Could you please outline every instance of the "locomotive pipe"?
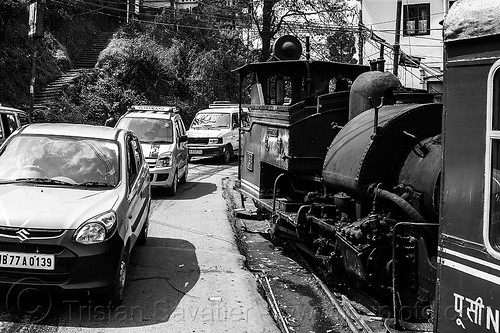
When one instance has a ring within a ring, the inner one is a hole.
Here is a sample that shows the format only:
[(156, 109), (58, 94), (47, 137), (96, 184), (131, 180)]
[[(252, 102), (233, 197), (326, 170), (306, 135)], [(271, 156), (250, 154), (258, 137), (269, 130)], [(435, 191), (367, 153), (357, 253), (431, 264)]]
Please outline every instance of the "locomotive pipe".
[(381, 103), (377, 106), (374, 105), (371, 97), (369, 97), (369, 102), (372, 107), (374, 110), (374, 126), (372, 138), (373, 138), (377, 135), (378, 123), (378, 118), (379, 110), (383, 105), (384, 107), (384, 97), (381, 97), (380, 102)]
[(403, 210), (414, 222), (421, 223), (425, 223), (425, 220), (415, 208), (402, 198), (395, 194), (386, 190), (377, 188), (373, 190), (373, 195), (380, 197), (389, 201), (393, 203)]
[(273, 198), (272, 215), (272, 222), (274, 222), (275, 215), (276, 211), (276, 191), (278, 182), (282, 177), (286, 175), (286, 173), (281, 173), (275, 180), (273, 190)]
[(439, 226), (439, 224), (431, 223), (420, 223), (416, 224), (411, 222), (399, 222), (394, 226), (392, 239), (392, 294), (393, 304), (394, 326), (395, 330), (401, 330), (403, 329), (400, 324), (398, 314), (400, 310), (399, 301), (397, 293), (397, 270), (396, 266), (397, 262), (396, 257), (396, 251), (397, 237), (399, 229), (406, 227), (416, 226), (427, 227), (434, 227)]

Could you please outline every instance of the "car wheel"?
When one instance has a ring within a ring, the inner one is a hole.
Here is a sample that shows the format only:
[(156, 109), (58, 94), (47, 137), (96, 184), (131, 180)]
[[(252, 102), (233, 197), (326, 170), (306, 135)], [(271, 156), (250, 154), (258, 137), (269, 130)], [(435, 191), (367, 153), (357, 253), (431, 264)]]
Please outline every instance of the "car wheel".
[[(142, 228), (137, 240), (137, 244), (142, 246), (146, 244), (147, 240), (148, 233), (149, 229), (149, 217), (147, 217)], [(149, 212), (148, 213), (149, 215)]]
[(230, 160), (232, 156), (232, 150), (231, 146), (226, 146), (225, 149), (224, 153), (221, 157), (221, 159), (222, 163), (226, 164), (229, 163)]
[(167, 188), (167, 193), (169, 196), (173, 196), (176, 194), (177, 190), (178, 179), (178, 175), (177, 170), (174, 174), (174, 175), (171, 187)]
[(123, 302), (124, 298), (124, 293), (126, 282), (127, 277), (128, 261), (128, 251), (126, 247), (122, 253), (115, 277), (111, 288), (105, 296), (105, 302), (113, 307), (119, 306)]
[(181, 184), (185, 184), (187, 182), (188, 168), (188, 163), (186, 163), (185, 168), (185, 170), (183, 176), (179, 179), (179, 183)]

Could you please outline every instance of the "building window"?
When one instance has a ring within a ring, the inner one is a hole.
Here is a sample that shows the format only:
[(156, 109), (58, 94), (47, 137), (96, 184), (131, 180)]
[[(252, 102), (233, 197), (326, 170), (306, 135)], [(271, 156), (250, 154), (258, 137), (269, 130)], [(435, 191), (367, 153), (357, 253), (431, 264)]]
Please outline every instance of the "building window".
[(424, 35), (430, 35), (430, 4), (416, 4), (414, 5), (403, 5), (403, 36)]
[(484, 211), (485, 231), (485, 244), (491, 254), (498, 259), (500, 259), (500, 61), (497, 61), (493, 66), (490, 72), (488, 83), (487, 112), (486, 134), (485, 185), (485, 207)]

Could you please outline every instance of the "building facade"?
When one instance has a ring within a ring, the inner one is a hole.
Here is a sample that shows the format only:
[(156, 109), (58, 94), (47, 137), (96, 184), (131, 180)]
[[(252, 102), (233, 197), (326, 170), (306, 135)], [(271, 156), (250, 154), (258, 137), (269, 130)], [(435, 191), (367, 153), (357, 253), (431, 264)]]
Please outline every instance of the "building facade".
[[(372, 60), (381, 57), (381, 44), (385, 61), (385, 69), (394, 72), (394, 46), (397, 36), (396, 17), (400, 18), (399, 40), (400, 50), (397, 73), (404, 86), (426, 89), (430, 92), (440, 93), (442, 89), (443, 53), (442, 21), (449, 7), (455, 1), (441, 0), (361, 0), (361, 15), (362, 25), (368, 29), (363, 45), (364, 55), (363, 62), (367, 64)], [(398, 15), (397, 4), (401, 2), (401, 11)]]

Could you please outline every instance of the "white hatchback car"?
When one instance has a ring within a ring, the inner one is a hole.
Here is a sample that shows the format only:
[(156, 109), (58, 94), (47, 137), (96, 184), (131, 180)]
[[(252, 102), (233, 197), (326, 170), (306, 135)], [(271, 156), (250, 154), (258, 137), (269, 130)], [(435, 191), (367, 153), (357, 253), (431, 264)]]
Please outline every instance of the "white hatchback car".
[(210, 104), (208, 109), (200, 110), (195, 116), (187, 133), (188, 139), (188, 147), (190, 157), (220, 157), (223, 163), (228, 163), (233, 155), (239, 152), (239, 129), (240, 125), (239, 114), (239, 104), (229, 104), (229, 102), (215, 102)]
[(185, 183), (188, 175), (188, 155), (186, 131), (182, 120), (177, 108), (169, 106), (160, 106), (144, 105), (142, 106), (133, 106), (130, 112), (128, 112), (119, 119), (115, 127), (131, 130), (136, 133), (138, 137), (149, 167), (152, 187), (161, 187), (166, 188), (168, 195), (172, 196), (176, 194), (178, 183)]

